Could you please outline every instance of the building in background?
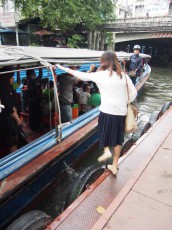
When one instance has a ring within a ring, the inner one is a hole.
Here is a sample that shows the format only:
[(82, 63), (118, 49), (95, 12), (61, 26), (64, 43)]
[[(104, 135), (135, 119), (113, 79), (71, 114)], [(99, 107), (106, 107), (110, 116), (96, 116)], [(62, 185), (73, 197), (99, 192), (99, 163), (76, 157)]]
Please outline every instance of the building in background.
[(14, 1), (12, 0), (6, 0), (4, 6), (2, 7), (0, 7), (0, 14), (10, 12), (14, 12)]
[(117, 7), (116, 8), (116, 13), (117, 19), (130, 17), (134, 18), (141, 17), (150, 17), (167, 16), (170, 14), (172, 14), (172, 1), (170, 0), (117, 0), (113, 2), (115, 2)]
[(169, 7), (169, 15), (172, 15), (172, 0), (170, 0)]
[(132, 10), (129, 3), (131, 1), (127, 0), (114, 0), (115, 5), (116, 3), (116, 7), (115, 11), (116, 17), (117, 19), (130, 18), (132, 17)]

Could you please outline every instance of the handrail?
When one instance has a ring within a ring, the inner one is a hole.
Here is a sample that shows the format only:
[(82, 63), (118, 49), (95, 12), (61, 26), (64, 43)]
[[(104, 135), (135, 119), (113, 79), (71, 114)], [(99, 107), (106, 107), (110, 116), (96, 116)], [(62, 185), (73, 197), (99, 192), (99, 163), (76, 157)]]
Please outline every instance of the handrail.
[[(43, 153), (47, 151), (57, 144), (57, 143), (54, 137), (55, 137), (55, 133), (54, 131), (50, 133), (48, 133), (31, 143), (18, 150), (7, 156), (1, 159), (1, 161), (0, 166), (1, 164), (0, 173), (0, 181), (24, 166)], [(98, 117), (99, 112), (99, 108), (96, 108), (92, 110), (74, 120), (73, 122), (68, 125), (64, 126), (63, 130), (62, 131), (62, 137), (63, 141), (65, 139), (85, 125), (93, 120), (97, 117)]]
[(123, 32), (132, 31), (172, 31), (172, 16), (165, 16), (163, 17), (152, 17), (144, 18), (146, 17), (130, 18), (119, 19), (113, 20), (109, 20), (105, 22), (104, 27), (106, 30), (115, 31), (125, 31)]
[(147, 22), (156, 22), (161, 21), (159, 22), (166, 21), (172, 21), (172, 16), (162, 16), (164, 17), (159, 16), (157, 17), (142, 17), (128, 18), (114, 19), (110, 19), (105, 21), (105, 24), (112, 23), (116, 24), (119, 23), (133, 22), (137, 22), (138, 23), (146, 21)]

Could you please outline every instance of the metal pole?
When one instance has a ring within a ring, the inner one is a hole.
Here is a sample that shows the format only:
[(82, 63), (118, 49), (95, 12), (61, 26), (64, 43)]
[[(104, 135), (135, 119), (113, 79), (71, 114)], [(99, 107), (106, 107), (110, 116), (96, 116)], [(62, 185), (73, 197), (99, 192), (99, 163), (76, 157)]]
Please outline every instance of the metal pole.
[(15, 23), (16, 27), (15, 25), (16, 35), (16, 41), (18, 47), (19, 45), (19, 40), (18, 27), (18, 26), (16, 22)]
[(16, 43), (18, 47), (19, 45), (19, 38), (18, 29), (18, 25), (16, 21), (16, 13), (15, 0), (13, 0), (14, 14), (15, 20), (15, 24), (16, 38)]

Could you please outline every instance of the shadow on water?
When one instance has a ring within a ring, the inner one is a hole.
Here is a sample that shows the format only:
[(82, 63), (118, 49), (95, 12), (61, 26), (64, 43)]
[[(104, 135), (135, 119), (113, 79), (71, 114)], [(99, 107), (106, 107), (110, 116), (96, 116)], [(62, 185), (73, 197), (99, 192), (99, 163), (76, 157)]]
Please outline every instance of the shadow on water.
[[(163, 104), (167, 101), (172, 101), (172, 68), (152, 68), (152, 72), (150, 77), (138, 99), (139, 113), (140, 120), (148, 121), (151, 113), (156, 110), (160, 110)], [(35, 209), (39, 209), (43, 211), (52, 216), (53, 218), (60, 214), (62, 209), (67, 192), (70, 191), (71, 186), (72, 182), (69, 177), (65, 177), (60, 183), (54, 183), (51, 188), (51, 190), (47, 193), (45, 198), (41, 200), (40, 204), (37, 204)], [(79, 163), (75, 169), (77, 173), (81, 172), (83, 169), (91, 165), (95, 165), (95, 166), (99, 165), (97, 159), (102, 153), (102, 152), (97, 145), (97, 148), (93, 151), (85, 158)]]

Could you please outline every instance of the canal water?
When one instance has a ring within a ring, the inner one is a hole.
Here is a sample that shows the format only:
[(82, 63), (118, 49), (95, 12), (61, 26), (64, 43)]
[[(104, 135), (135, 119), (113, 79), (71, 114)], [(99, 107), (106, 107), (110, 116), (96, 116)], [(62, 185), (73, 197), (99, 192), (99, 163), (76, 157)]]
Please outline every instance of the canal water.
[[(137, 98), (139, 110), (139, 117), (141, 121), (148, 121), (151, 113), (155, 110), (159, 112), (163, 104), (168, 101), (172, 101), (172, 68), (161, 68), (153, 67), (152, 70), (151, 75), (149, 79), (146, 83), (138, 99)], [(61, 183), (57, 182), (52, 184), (51, 190), (48, 190), (46, 194), (42, 200), (38, 203), (34, 209), (39, 209), (45, 212), (50, 215), (54, 218), (61, 213), (65, 198), (67, 193), (70, 191), (72, 183), (73, 183), (69, 177), (65, 177)], [(90, 165), (98, 165), (97, 158), (101, 155), (102, 151), (98, 148), (90, 154), (86, 158), (77, 165), (76, 169), (75, 167), (76, 172), (80, 172)]]

